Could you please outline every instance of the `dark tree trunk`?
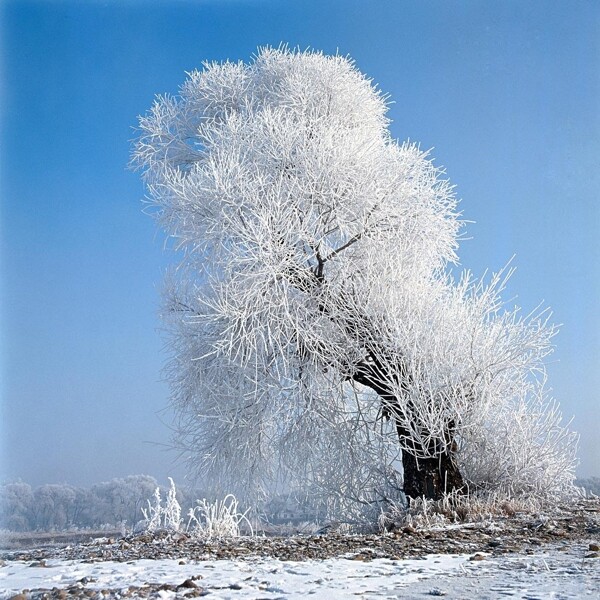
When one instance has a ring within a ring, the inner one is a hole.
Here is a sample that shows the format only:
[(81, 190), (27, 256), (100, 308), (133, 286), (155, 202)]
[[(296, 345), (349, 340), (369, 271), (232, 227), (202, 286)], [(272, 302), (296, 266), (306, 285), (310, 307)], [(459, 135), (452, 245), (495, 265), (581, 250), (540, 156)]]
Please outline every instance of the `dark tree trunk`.
[[(353, 374), (352, 379), (371, 388), (380, 396), (382, 403), (382, 413), (384, 417), (394, 419), (399, 442), (402, 448), (403, 476), (404, 491), (407, 497), (415, 499), (421, 497), (434, 500), (440, 499), (444, 493), (461, 490), (464, 486), (464, 481), (455, 460), (455, 451), (456, 445), (453, 440), (453, 428), (451, 424), (446, 434), (446, 442), (448, 450), (435, 452), (435, 448), (429, 448), (429, 453), (436, 455), (432, 458), (418, 459), (404, 448), (412, 444), (410, 433), (403, 427), (398, 409), (394, 407), (399, 400), (390, 392), (390, 382), (380, 375), (385, 372), (376, 354), (371, 352), (371, 360), (367, 363), (362, 363)], [(407, 375), (400, 364), (397, 371), (392, 376), (406, 385)], [(428, 450), (422, 447), (421, 452)]]
[(428, 499), (437, 500), (441, 498), (445, 492), (449, 492), (463, 488), (464, 482), (461, 474), (453, 458), (450, 453), (443, 453), (438, 457), (423, 459), (418, 459), (403, 449), (402, 459), (404, 474), (404, 491), (407, 497), (412, 498), (424, 497)]
[[(465, 484), (455, 460), (454, 426), (450, 424), (444, 441), (447, 451), (438, 451), (434, 448), (420, 449), (423, 454), (433, 454), (436, 458), (418, 459), (403, 448), (414, 443), (408, 431), (403, 427), (397, 399), (392, 390), (399, 388), (408, 391), (411, 382), (409, 374), (402, 360), (396, 359), (395, 367), (389, 367), (394, 364), (394, 360), (383, 360), (386, 351), (371, 338), (365, 341), (366, 359), (357, 364), (348, 365), (348, 378), (370, 388), (380, 396), (382, 405), (382, 416), (394, 420), (402, 453), (404, 477), (404, 491), (407, 497), (414, 498), (423, 497), (436, 500), (441, 498), (443, 494), (462, 489)], [(325, 262), (360, 238), (356, 236), (324, 260), (316, 250), (317, 267), (313, 270), (309, 270), (309, 276), (301, 279), (296, 272), (289, 274), (288, 281), (299, 290), (309, 293), (323, 284), (324, 280), (323, 269)], [(336, 320), (352, 337), (356, 334), (357, 323), (351, 320)], [(319, 311), (335, 320), (327, 306), (324, 302), (318, 306)]]

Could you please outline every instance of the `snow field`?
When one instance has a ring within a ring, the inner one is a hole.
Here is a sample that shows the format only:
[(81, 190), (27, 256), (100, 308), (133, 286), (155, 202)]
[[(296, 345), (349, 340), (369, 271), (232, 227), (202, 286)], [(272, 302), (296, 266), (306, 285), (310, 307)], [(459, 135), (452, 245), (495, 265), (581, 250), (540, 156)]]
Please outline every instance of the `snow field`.
[(46, 567), (29, 566), (22, 562), (9, 562), (0, 569), (0, 586), (3, 590), (3, 599), (24, 589), (68, 587), (87, 577), (86, 589), (119, 589), (151, 583), (167, 583), (177, 585), (192, 577), (203, 576), (195, 582), (200, 586), (211, 591), (210, 598), (256, 598), (257, 594), (262, 598), (300, 598), (309, 595), (315, 598), (325, 597), (329, 600), (347, 598), (353, 595), (375, 594), (379, 596), (391, 594), (421, 579), (455, 573), (468, 561), (468, 555), (431, 555), (424, 559), (400, 560), (378, 559), (368, 562), (341, 558), (318, 561), (291, 562), (274, 559), (252, 559), (245, 561), (222, 560), (183, 564), (174, 559), (132, 561), (128, 563), (110, 562), (87, 563), (61, 560), (49, 560)]
[[(207, 597), (217, 599), (292, 599), (310, 597), (317, 599), (336, 600), (351, 598), (429, 598), (437, 596), (483, 599), (518, 598), (525, 600), (600, 598), (600, 560), (583, 558), (578, 548), (566, 550), (557, 547), (537, 553), (495, 557), (480, 555), (483, 560), (473, 560), (473, 555), (429, 555), (421, 559), (390, 560), (378, 559), (366, 562), (344, 558), (298, 562), (266, 558), (193, 562), (182, 564), (176, 559), (131, 561), (127, 563), (111, 562), (85, 563), (76, 561), (48, 560), (46, 568), (17, 561), (9, 561), (0, 568), (0, 598), (7, 598), (23, 589), (50, 588), (66, 588), (87, 577), (86, 588), (119, 590), (151, 583), (181, 585), (186, 579), (202, 576), (194, 582), (210, 593)], [(160, 592), (161, 598), (175, 598), (176, 593), (164, 590)]]

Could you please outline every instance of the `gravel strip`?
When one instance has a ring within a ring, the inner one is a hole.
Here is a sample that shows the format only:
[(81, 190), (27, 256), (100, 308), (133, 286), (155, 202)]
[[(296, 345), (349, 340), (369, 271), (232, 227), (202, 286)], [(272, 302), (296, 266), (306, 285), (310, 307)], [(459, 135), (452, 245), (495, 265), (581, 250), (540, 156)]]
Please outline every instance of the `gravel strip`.
[(527, 551), (548, 543), (589, 539), (593, 543), (600, 535), (600, 499), (580, 501), (576, 506), (558, 511), (553, 517), (522, 514), (511, 518), (500, 518), (492, 521), (424, 530), (417, 530), (411, 527), (401, 527), (385, 533), (356, 535), (339, 533), (332, 529), (320, 535), (281, 537), (244, 537), (220, 540), (202, 540), (181, 532), (162, 532), (116, 538), (102, 538), (72, 546), (11, 551), (0, 554), (0, 559), (37, 562), (52, 558), (89, 561), (123, 561), (168, 558), (191, 560), (237, 559), (252, 556), (268, 556), (285, 560), (323, 559), (354, 553), (368, 558), (406, 558), (435, 553), (454, 553), (487, 552), (498, 554)]

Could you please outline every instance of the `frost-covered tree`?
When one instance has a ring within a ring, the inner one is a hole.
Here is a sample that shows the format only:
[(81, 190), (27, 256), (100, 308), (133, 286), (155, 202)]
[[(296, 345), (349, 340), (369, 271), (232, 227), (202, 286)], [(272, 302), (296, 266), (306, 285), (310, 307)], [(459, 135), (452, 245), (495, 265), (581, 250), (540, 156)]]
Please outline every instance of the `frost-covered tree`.
[(126, 522), (133, 527), (137, 521), (142, 518), (141, 510), (146, 504), (147, 499), (151, 497), (158, 485), (154, 477), (146, 475), (131, 475), (124, 478), (115, 478), (109, 481), (96, 484), (91, 488), (93, 509), (91, 512), (95, 521), (99, 525), (107, 523), (115, 524)]
[(555, 331), (543, 312), (521, 317), (519, 310), (505, 310), (499, 298), (508, 272), (479, 283), (467, 273), (456, 281), (450, 276), (462, 224), (452, 186), (417, 144), (397, 142), (390, 137), (385, 96), (344, 57), (264, 48), (251, 64), (210, 64), (190, 74), (177, 97), (158, 97), (149, 113), (140, 119), (140, 134), (134, 150), (134, 163), (142, 168), (156, 218), (173, 241), (180, 260), (166, 287), (165, 319), (172, 334), (173, 357), (167, 372), (180, 425), (178, 442), (187, 449), (199, 472), (221, 480), (229, 490), (258, 492), (288, 485), (319, 492), (332, 511), (347, 513), (392, 498), (403, 488), (407, 495), (437, 498), (445, 491), (478, 487), (548, 493), (571, 485), (576, 438), (560, 425), (560, 415), (545, 390), (544, 361)]
[(43, 530), (60, 530), (65, 528), (72, 523), (71, 519), (76, 498), (76, 493), (73, 487), (65, 484), (46, 484), (36, 488), (33, 493), (33, 506), (32, 511), (34, 516), (35, 528)]
[(15, 531), (26, 531), (31, 528), (33, 515), (34, 497), (32, 489), (30, 485), (20, 481), (0, 485), (0, 528)]

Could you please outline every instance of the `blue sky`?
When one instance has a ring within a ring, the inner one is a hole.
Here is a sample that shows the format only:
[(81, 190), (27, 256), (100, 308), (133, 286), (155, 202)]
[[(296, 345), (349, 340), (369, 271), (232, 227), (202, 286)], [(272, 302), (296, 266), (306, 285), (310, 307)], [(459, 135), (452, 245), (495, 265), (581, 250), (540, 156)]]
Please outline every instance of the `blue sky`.
[(393, 137), (419, 141), (447, 171), (457, 189), (470, 237), (460, 248), (461, 264), (479, 274), (500, 268), (515, 254), (517, 270), (506, 295), (528, 310), (545, 300), (562, 326), (549, 367), (550, 383), (566, 414), (581, 433), (581, 475), (600, 475), (600, 312), (600, 207), (600, 4), (593, 1), (520, 2), (344, 1), (279, 1), (33, 2), (4, 0), (1, 13), (1, 331), (2, 453), (0, 480), (19, 477), (32, 483), (65, 482), (82, 485), (132, 473), (184, 476), (162, 445), (169, 441), (168, 387), (160, 378), (165, 355), (158, 316), (160, 280), (169, 259), (154, 223), (141, 213), (143, 189), (138, 175), (126, 169), (136, 116), (147, 111), (156, 93), (176, 93), (186, 74), (206, 60), (248, 60), (258, 46), (281, 43), (347, 54), (392, 97)]

